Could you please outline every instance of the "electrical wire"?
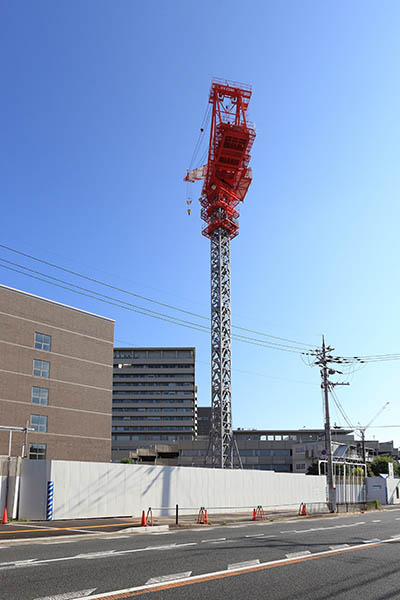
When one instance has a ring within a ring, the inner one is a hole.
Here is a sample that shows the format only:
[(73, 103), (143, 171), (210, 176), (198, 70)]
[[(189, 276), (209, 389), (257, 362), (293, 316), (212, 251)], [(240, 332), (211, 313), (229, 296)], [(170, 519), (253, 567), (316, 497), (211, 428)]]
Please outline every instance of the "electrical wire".
[(348, 426), (353, 429), (356, 429), (352, 423), (351, 422), (338, 398), (336, 393), (334, 389), (334, 386), (330, 385), (329, 390), (332, 396), (337, 407), (344, 419)]
[[(25, 272), (0, 263), (0, 267), (29, 277), (66, 290), (121, 308), (170, 323), (210, 334), (210, 329), (203, 325), (184, 320), (168, 315), (137, 306), (116, 298), (110, 296), (106, 296), (88, 288), (84, 288), (63, 280), (55, 278), (34, 270), (23, 267), (22, 268), (30, 271), (30, 273)], [(277, 343), (259, 340), (244, 335), (233, 334), (232, 338), (235, 340), (262, 347), (300, 354), (302, 353), (301, 349)], [(36, 275), (31, 274), (32, 272)]]
[[(172, 310), (210, 322), (210, 318), (197, 313), (176, 307), (172, 305), (155, 300), (108, 283), (82, 274), (78, 272), (44, 260), (0, 243), (0, 247), (9, 251), (45, 265), (75, 276), (85, 280), (131, 296)], [(285, 342), (299, 346), (309, 347), (313, 345), (286, 338), (247, 328), (232, 324), (232, 328), (249, 333)], [(0, 259), (6, 262), (5, 259)]]
[[(292, 383), (307, 385), (316, 387), (320, 385), (313, 382), (309, 382), (300, 380), (294, 380), (290, 378), (282, 377), (265, 373), (258, 372), (245, 370), (232, 367), (232, 371), (235, 372), (247, 375), (256, 376)], [(118, 342), (125, 345), (123, 346), (129, 348), (139, 345), (131, 341), (123, 340), (119, 338), (115, 338), (115, 342)], [(211, 365), (210, 361), (206, 361), (196, 358), (196, 363), (202, 364), (206, 365), (210, 367)]]

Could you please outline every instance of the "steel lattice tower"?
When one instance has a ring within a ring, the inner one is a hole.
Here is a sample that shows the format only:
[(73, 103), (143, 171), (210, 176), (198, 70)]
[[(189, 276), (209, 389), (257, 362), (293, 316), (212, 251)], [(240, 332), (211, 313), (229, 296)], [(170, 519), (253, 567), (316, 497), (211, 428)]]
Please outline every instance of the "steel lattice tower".
[(252, 175), (248, 165), (250, 158), (250, 152), (255, 136), (255, 127), (246, 121), (246, 113), (251, 95), (251, 88), (245, 85), (218, 79), (213, 79), (211, 86), (209, 98), (212, 108), (208, 161), (206, 165), (188, 173), (185, 179), (189, 181), (204, 180), (200, 202), (202, 206), (201, 217), (206, 223), (202, 233), (210, 239), (211, 275), (211, 389), (212, 423), (208, 455), (214, 467), (229, 468), (234, 467), (234, 452), (236, 448), (239, 467), (242, 463), (233, 437), (232, 422), (231, 334), (230, 241), (238, 235), (239, 202), (243, 201), (251, 181)]

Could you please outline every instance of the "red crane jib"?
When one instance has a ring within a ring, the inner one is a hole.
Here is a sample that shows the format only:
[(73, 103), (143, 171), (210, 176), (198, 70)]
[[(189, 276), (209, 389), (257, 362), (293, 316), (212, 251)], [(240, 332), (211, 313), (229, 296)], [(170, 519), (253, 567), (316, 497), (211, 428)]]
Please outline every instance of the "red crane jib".
[(206, 223), (202, 233), (209, 238), (214, 230), (221, 227), (228, 231), (231, 239), (238, 234), (239, 226), (238, 222), (239, 212), (236, 208), (239, 202), (243, 201), (251, 181), (252, 175), (248, 165), (250, 158), (250, 151), (256, 135), (254, 126), (246, 121), (246, 113), (251, 94), (251, 88), (242, 84), (214, 79), (211, 85), (209, 101), (212, 105), (212, 112), (208, 159), (207, 166), (203, 171), (205, 180), (202, 191), (201, 209), (201, 217)]

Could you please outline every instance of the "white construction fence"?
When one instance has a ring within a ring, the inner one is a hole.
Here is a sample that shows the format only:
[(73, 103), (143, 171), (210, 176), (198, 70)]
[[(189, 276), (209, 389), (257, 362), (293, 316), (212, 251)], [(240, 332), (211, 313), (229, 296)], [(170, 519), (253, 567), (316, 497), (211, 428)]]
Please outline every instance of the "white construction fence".
[(46, 520), (48, 482), (54, 483), (53, 519), (70, 519), (104, 517), (140, 516), (143, 510), (151, 506), (155, 515), (174, 514), (176, 504), (185, 511), (197, 512), (202, 505), (214, 512), (243, 512), (244, 508), (262, 505), (266, 508), (298, 509), (301, 502), (308, 503), (326, 502), (326, 476), (307, 476), (303, 474), (290, 474), (256, 470), (226, 470), (201, 468), (59, 461), (32, 461), (24, 460), (22, 466), (19, 512), (19, 518)]

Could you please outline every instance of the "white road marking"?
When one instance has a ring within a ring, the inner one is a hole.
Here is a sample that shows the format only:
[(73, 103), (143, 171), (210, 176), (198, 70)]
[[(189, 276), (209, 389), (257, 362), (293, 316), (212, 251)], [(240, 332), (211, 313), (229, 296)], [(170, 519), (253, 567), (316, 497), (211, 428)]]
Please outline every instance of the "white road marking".
[(40, 544), (60, 544), (73, 543), (77, 541), (75, 539), (61, 540), (55, 540), (51, 539), (51, 541), (40, 542), (42, 543)]
[[(74, 528), (70, 528), (69, 531), (78, 532), (90, 533), (92, 534), (95, 532), (92, 530), (87, 530)], [(99, 531), (98, 533), (100, 533)]]
[(260, 561), (257, 559), (254, 560), (246, 561), (238, 563), (229, 564), (228, 566), (228, 570), (234, 570), (239, 568), (248, 567), (254, 566), (260, 564)]
[(325, 527), (321, 527), (305, 529), (297, 530), (292, 530), (280, 531), (281, 534), (291, 533), (295, 533), (295, 534), (311, 532), (322, 531), (330, 530), (335, 529), (354, 527), (363, 524), (365, 524), (365, 522), (356, 522), (358, 523), (339, 525), (337, 525)]
[(165, 546), (150, 547), (146, 547), (145, 550), (162, 550), (171, 549), (175, 547), (176, 546), (175, 542), (174, 544), (164, 545)]
[(198, 543), (196, 542), (191, 542), (193, 543), (188, 543), (178, 544), (175, 546), (176, 548), (185, 546), (189, 546), (198, 545)]
[[(88, 597), (88, 600), (93, 600), (108, 599), (121, 594), (137, 592), (141, 592), (152, 589), (156, 590), (160, 584), (151, 584), (147, 585), (110, 591), (105, 593), (95, 595)], [(228, 569), (220, 571), (205, 573), (201, 575), (191, 576), (183, 579), (175, 580), (181, 583), (185, 580), (189, 582), (200, 582), (211, 577), (223, 576), (228, 574), (232, 571)], [(268, 561), (259, 565), (261, 568), (274, 565), (281, 565), (290, 564), (293, 559), (287, 558), (283, 559)], [(308, 555), (315, 557), (342, 553), (345, 549), (332, 551), (331, 550), (314, 553)], [(255, 566), (247, 567), (248, 566), (237, 568), (238, 572), (242, 571), (244, 574), (247, 570), (251, 570)], [(360, 544), (351, 547), (352, 550), (358, 550), (366, 548), (365, 544)], [(394, 541), (390, 539), (379, 541), (378, 544), (389, 543)], [(173, 584), (173, 581), (168, 582)], [(370, 545), (375, 545), (375, 543)]]
[[(106, 540), (124, 539), (129, 539), (129, 536), (127, 535), (123, 535), (119, 536), (116, 536), (104, 538)], [(153, 535), (157, 535), (155, 534), (150, 534)]]
[(24, 523), (19, 523), (13, 522), (12, 524), (13, 528), (15, 526), (27, 527), (41, 529), (45, 529), (47, 530), (52, 528), (45, 525), (36, 525)]
[(176, 548), (176, 544), (171, 544), (171, 545), (124, 550), (118, 551), (114, 550), (99, 552), (95, 552), (64, 557), (43, 559), (42, 560), (32, 559), (25, 561), (16, 561), (0, 563), (0, 570), (14, 569), (19, 567), (30, 566), (38, 566), (58, 562), (89, 559), (100, 559), (106, 557), (114, 557), (133, 553), (160, 550), (166, 550)]
[(275, 538), (278, 536), (274, 535), (265, 535), (264, 538)]
[(73, 592), (69, 592), (58, 595), (48, 596), (34, 599), (37, 600), (74, 600), (78, 598), (82, 598), (86, 597), (94, 592), (97, 588), (90, 588), (90, 589)]
[(247, 535), (244, 537), (249, 538), (253, 538), (264, 537), (264, 534), (256, 534), (254, 535)]
[(378, 542), (382, 541), (381, 540), (377, 538), (375, 538), (368, 540), (364, 540), (363, 543), (366, 544)]
[(343, 548), (347, 548), (350, 547), (349, 544), (339, 544), (330, 546), (328, 547), (332, 550), (338, 550)]
[(227, 539), (225, 538), (216, 538), (214, 539), (208, 539), (200, 541), (203, 543), (217, 542), (224, 541)]
[(395, 539), (399, 539), (400, 538), (400, 534), (396, 534), (398, 535), (391, 535), (391, 538)]
[(13, 561), (9, 563), (0, 563), (0, 570), (7, 569), (12, 569), (31, 566), (35, 566), (37, 563), (36, 564), (36, 559), (28, 559), (30, 560), (17, 561)]
[(105, 557), (115, 554), (115, 550), (108, 550), (110, 551), (91, 552), (93, 553), (80, 554), (73, 557), (73, 558), (78, 559), (93, 559)]
[(239, 528), (248, 527), (248, 525), (230, 525), (232, 526), (227, 526), (227, 528)]
[(305, 556), (311, 555), (311, 552), (309, 551), (297, 551), (299, 552), (295, 552), (286, 554), (286, 558), (291, 559), (300, 557)]
[(192, 571), (191, 571), (181, 573), (162, 576), (149, 579), (146, 583), (146, 587), (148, 585), (163, 583), (171, 581), (175, 581), (181, 579), (190, 577)]
[(396, 520), (400, 520), (400, 517), (396, 518), (394, 519)]
[(372, 520), (373, 523), (377, 523), (382, 521), (379, 519), (375, 520)]
[(161, 532), (152, 533), (149, 535), (155, 535), (153, 536), (160, 535), (169, 535), (173, 533), (172, 531), (163, 531)]

